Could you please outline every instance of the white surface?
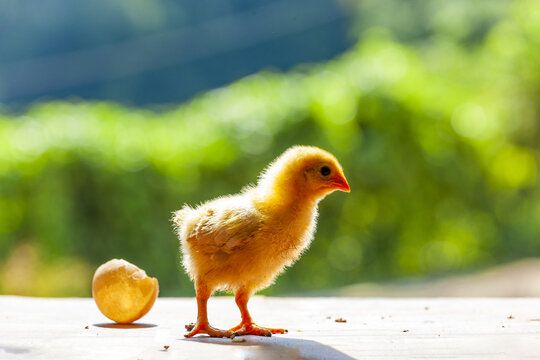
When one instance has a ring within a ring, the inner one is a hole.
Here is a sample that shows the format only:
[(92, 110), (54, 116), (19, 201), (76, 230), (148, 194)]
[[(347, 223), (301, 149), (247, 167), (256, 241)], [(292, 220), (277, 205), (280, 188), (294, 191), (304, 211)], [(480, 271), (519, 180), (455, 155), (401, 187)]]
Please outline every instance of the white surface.
[[(0, 296), (0, 359), (256, 359), (304, 359), (399, 358), (490, 358), (540, 358), (540, 299), (367, 299), (345, 298), (276, 298), (254, 297), (250, 303), (251, 314), (260, 326), (285, 327), (290, 333), (266, 338), (247, 336), (244, 343), (235, 343), (228, 339), (212, 339), (205, 337), (184, 340), (184, 325), (196, 319), (196, 300), (187, 298), (159, 298), (150, 313), (136, 323), (152, 326), (129, 328), (109, 328), (97, 325), (110, 323), (98, 310), (92, 299), (52, 299)], [(239, 314), (232, 297), (212, 297), (209, 306), (210, 323), (216, 327), (229, 328), (239, 323)], [(334, 322), (339, 317), (346, 319), (346, 323)], [(170, 346), (166, 351), (164, 345)]]

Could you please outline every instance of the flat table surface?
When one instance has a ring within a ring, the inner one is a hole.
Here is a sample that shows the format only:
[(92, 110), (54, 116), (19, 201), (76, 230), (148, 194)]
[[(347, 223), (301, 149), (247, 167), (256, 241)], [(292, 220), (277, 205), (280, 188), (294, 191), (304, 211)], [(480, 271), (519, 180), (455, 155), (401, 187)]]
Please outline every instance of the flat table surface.
[[(464, 358), (492, 359), (540, 358), (540, 298), (471, 299), (457, 298), (388, 299), (368, 298), (279, 298), (253, 297), (249, 303), (252, 316), (259, 325), (271, 327), (285, 327), (290, 331), (283, 335), (275, 335), (269, 338), (248, 336), (232, 339), (216, 339), (200, 336), (190, 339), (184, 339), (184, 325), (196, 319), (196, 304), (194, 298), (158, 298), (152, 310), (132, 326), (115, 325), (100, 313), (92, 299), (86, 298), (33, 298), (9, 296), (0, 296), (0, 359), (285, 359)], [(229, 328), (239, 323), (239, 313), (232, 297), (211, 297), (209, 305), (209, 318), (212, 325), (221, 328)], [(335, 322), (340, 317), (347, 322)]]

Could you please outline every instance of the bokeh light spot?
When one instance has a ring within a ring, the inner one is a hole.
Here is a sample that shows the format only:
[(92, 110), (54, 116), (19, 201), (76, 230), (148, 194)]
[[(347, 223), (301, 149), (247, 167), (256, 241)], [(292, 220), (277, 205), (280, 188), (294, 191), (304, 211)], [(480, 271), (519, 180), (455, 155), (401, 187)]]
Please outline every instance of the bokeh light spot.
[(490, 171), (495, 185), (502, 187), (513, 188), (520, 188), (528, 185), (532, 185), (536, 183), (536, 162), (534, 157), (529, 149), (513, 146), (511, 147), (506, 147), (497, 153), (492, 163)]
[(485, 133), (488, 128), (488, 121), (485, 113), (482, 107), (476, 104), (468, 103), (462, 105), (455, 110), (451, 122), (454, 129), (459, 135), (469, 138), (478, 138), (486, 135)]

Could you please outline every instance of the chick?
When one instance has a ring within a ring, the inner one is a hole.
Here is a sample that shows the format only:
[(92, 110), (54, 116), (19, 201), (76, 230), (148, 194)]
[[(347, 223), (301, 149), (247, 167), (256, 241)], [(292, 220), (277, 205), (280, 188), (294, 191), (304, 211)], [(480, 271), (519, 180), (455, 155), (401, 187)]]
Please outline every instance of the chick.
[[(173, 222), (180, 240), (184, 267), (195, 284), (198, 313), (196, 324), (185, 325), (188, 332), (185, 336), (190, 337), (200, 333), (205, 333), (213, 337), (229, 337), (233, 335), (254, 335), (269, 336), (276, 333), (286, 333), (285, 329), (272, 329), (259, 326), (254, 323), (247, 309), (247, 304), (251, 295), (271, 284), (277, 275), (296, 261), (312, 240), (316, 224), (318, 202), (328, 194), (336, 190), (350, 191), (341, 166), (334, 156), (319, 148), (307, 146), (296, 146), (289, 149), (268, 166), (261, 174), (257, 186), (244, 188), (238, 195), (226, 196), (206, 202), (195, 208), (186, 206), (174, 213)], [(207, 314), (207, 301), (215, 290), (233, 291), (241, 314), (241, 323), (229, 330), (220, 330), (209, 325)]]

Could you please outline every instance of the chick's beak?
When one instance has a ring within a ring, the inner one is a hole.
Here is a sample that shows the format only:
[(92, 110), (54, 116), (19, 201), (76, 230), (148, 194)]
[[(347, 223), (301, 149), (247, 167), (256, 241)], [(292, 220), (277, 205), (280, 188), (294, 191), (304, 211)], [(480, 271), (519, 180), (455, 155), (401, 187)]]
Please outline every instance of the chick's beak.
[(341, 191), (343, 191), (349, 193), (350, 191), (350, 187), (346, 179), (345, 179), (344, 175), (340, 174), (337, 174), (332, 181), (333, 187)]

